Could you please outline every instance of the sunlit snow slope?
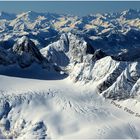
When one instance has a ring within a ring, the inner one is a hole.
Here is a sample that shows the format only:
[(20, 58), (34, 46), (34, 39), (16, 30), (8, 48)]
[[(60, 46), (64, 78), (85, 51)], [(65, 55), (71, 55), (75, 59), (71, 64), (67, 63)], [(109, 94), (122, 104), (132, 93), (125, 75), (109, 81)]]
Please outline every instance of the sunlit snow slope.
[(80, 17), (64, 14), (42, 13), (38, 13), (31, 11), (15, 15), (2, 12), (0, 14), (0, 138), (9, 139), (13, 138), (22, 139), (55, 139), (98, 138), (126, 138), (135, 139), (140, 138), (140, 54), (140, 11), (131, 9), (118, 13), (99, 14)]
[[(113, 104), (111, 100), (107, 100), (97, 94), (94, 86), (82, 86), (74, 84), (67, 79), (63, 80), (36, 80), (19, 78), (4, 76), (1, 75), (0, 78), (1, 82), (0, 95), (1, 100), (0, 105), (0, 113), (1, 137), (6, 138), (17, 138), (21, 139), (30, 138), (61, 138), (65, 139), (68, 138), (140, 138), (140, 129), (139, 127), (140, 123), (140, 118), (128, 113), (122, 109), (120, 109)], [(139, 113), (139, 109), (140, 103), (133, 99), (131, 99), (124, 101), (113, 101), (138, 113)]]

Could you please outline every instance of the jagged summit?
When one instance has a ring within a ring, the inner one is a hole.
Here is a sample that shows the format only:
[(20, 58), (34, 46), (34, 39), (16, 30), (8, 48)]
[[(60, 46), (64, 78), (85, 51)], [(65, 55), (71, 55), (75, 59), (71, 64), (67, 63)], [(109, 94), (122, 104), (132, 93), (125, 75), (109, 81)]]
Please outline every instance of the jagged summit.
[(51, 62), (61, 66), (65, 66), (72, 62), (79, 62), (79, 63), (83, 61), (83, 57), (87, 55), (88, 54), (93, 54), (94, 52), (94, 48), (89, 43), (84, 40), (84, 38), (80, 38), (80, 37), (70, 32), (69, 33), (65, 33), (60, 36), (59, 40), (53, 43), (52, 43), (46, 47), (42, 49), (41, 48), (41, 53)]
[(28, 12), (17, 15), (14, 19), (6, 19), (2, 12), (0, 20), (0, 139), (47, 139), (91, 138), (100, 139), (125, 138), (135, 139), (140, 138), (140, 113), (140, 50), (140, 19), (138, 13), (140, 11), (131, 10), (120, 13), (99, 14), (81, 17), (60, 14)]
[(16, 43), (14, 44), (13, 48), (13, 52), (18, 55), (19, 63), (22, 67), (25, 67), (31, 65), (31, 62), (32, 64), (34, 60), (35, 61), (41, 63), (43, 61), (43, 57), (36, 46), (35, 45), (27, 36), (23, 36), (22, 38), (18, 39)]
[[(40, 64), (45, 63), (49, 68), (51, 64), (51, 66), (59, 72), (66, 73), (74, 81), (80, 82), (87, 83), (98, 81), (98, 79), (105, 78), (99, 85), (99, 91), (103, 92), (109, 88), (114, 82), (111, 81), (115, 80), (121, 74), (126, 67), (125, 63), (131, 63), (136, 61), (140, 58), (139, 54), (140, 50), (140, 27), (139, 10), (134, 10), (130, 9), (119, 13), (115, 13), (97, 14), (80, 17), (65, 14), (41, 13), (30, 11), (19, 14), (18, 13), (14, 19), (1, 19), (0, 22), (2, 26), (0, 29), (1, 33), (0, 37), (1, 47), (4, 48), (9, 48), (6, 50), (1, 50), (1, 64), (11, 65), (17, 63), (22, 68), (30, 67), (34, 63)], [(5, 15), (5, 13), (2, 13), (1, 16)], [(98, 72), (102, 69), (102, 73)], [(112, 64), (115, 68), (111, 67)], [(99, 64), (102, 66), (101, 68)]]

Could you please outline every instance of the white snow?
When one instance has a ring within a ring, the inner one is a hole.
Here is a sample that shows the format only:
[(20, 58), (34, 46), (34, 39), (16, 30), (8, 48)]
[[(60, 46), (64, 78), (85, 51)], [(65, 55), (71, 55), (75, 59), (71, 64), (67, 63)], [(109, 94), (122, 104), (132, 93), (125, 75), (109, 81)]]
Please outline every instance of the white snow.
[[(0, 105), (2, 106), (6, 100), (12, 107), (10, 111), (7, 116), (0, 121), (1, 136), (7, 138), (16, 138), (20, 139), (31, 138), (54, 138), (63, 139), (70, 138), (68, 139), (83, 138), (140, 138), (140, 127), (139, 129), (140, 122), (140, 118), (127, 112), (123, 109), (119, 109), (114, 103), (119, 104), (132, 110), (139, 114), (140, 108), (139, 110), (140, 104), (135, 99), (131, 99), (124, 101), (114, 101), (112, 104), (110, 100), (105, 99), (96, 92), (96, 87), (93, 85), (85, 85), (75, 84), (71, 82), (68, 78), (61, 80), (42, 80), (23, 78), (19, 78), (0, 75), (0, 96), (1, 100)], [(10, 122), (9, 130), (5, 131), (5, 121)]]
[[(15, 62), (17, 62), (12, 54), (1, 49), (0, 82), (0, 138), (35, 139), (42, 139), (47, 138), (56, 139), (86, 139), (95, 138), (97, 139), (104, 138), (121, 139), (119, 138), (135, 139), (140, 138), (140, 83), (140, 64), (139, 60), (134, 62), (122, 62), (113, 60), (112, 57), (108, 56), (95, 61), (93, 57), (93, 51), (87, 53), (88, 47), (92, 46), (84, 39), (84, 35), (95, 41), (102, 41), (102, 35), (107, 37), (112, 42), (115, 35), (119, 36), (115, 39), (118, 41), (126, 41), (126, 46), (119, 46), (107, 48), (106, 52), (110, 52), (115, 55), (114, 49), (118, 55), (119, 54), (127, 53), (131, 44), (129, 44), (129, 38), (132, 32), (132, 36), (138, 33), (140, 26), (140, 11), (132, 10), (128, 10), (121, 13), (111, 14), (99, 14), (86, 16), (82, 18), (68, 15), (61, 15), (46, 13), (37, 13), (31, 11), (15, 15), (4, 13), (0, 14), (1, 35), (0, 40), (2, 45), (8, 41), (6, 47), (13, 41), (17, 41), (18, 44), (25, 42), (25, 47), (28, 43), (27, 38), (21, 36), (26, 35), (36, 43), (36, 47), (44, 47), (39, 51), (35, 52), (31, 52), (31, 57), (33, 53), (41, 55), (40, 52), (46, 57), (47, 61), (41, 63), (44, 67), (33, 61), (30, 66), (22, 68)], [(23, 63), (30, 62), (30, 53), (23, 53), (22, 48), (20, 51), (23, 56), (18, 58), (23, 58)], [(107, 42), (101, 42), (100, 47), (106, 49)], [(134, 41), (138, 39), (138, 36), (134, 36)], [(135, 50), (135, 49), (139, 43), (131, 48)], [(55, 67), (59, 72), (54, 72)], [(113, 100), (118, 98), (124, 100)], [(57, 40), (58, 35), (62, 36)], [(105, 97), (111, 98), (107, 100)], [(26, 47), (27, 51), (29, 46)]]

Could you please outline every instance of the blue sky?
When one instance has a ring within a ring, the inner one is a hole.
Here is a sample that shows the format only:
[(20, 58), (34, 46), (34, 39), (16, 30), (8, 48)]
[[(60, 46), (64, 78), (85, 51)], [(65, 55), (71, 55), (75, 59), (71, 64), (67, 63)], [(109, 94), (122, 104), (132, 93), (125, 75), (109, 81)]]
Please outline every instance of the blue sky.
[(134, 1), (136, 2), (128, 1), (112, 1), (108, 2), (94, 1), (87, 1), (89, 2), (83, 1), (67, 1), (69, 2), (63, 1), (24, 1), (0, 1), (0, 11), (10, 12), (15, 13), (19, 13), (27, 11), (46, 12), (47, 12), (66, 13), (81, 16), (86, 15), (91, 13), (95, 13), (114, 12), (121, 11), (132, 8), (133, 9), (140, 9), (140, 1)]

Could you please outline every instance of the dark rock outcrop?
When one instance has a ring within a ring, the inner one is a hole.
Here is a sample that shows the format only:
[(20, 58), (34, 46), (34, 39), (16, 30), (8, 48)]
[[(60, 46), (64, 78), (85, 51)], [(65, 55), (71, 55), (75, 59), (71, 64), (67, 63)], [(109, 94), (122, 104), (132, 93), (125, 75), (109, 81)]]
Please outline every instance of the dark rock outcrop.
[(18, 62), (21, 67), (26, 67), (30, 66), (33, 62), (41, 63), (43, 61), (43, 57), (38, 49), (35, 45), (30, 39), (25, 36), (22, 37), (22, 38), (17, 41), (14, 45), (12, 51), (13, 49), (13, 51), (17, 56)]
[(98, 51), (97, 49), (93, 55), (92, 60), (96, 61), (97, 60), (98, 60), (108, 55), (101, 50), (99, 48)]

